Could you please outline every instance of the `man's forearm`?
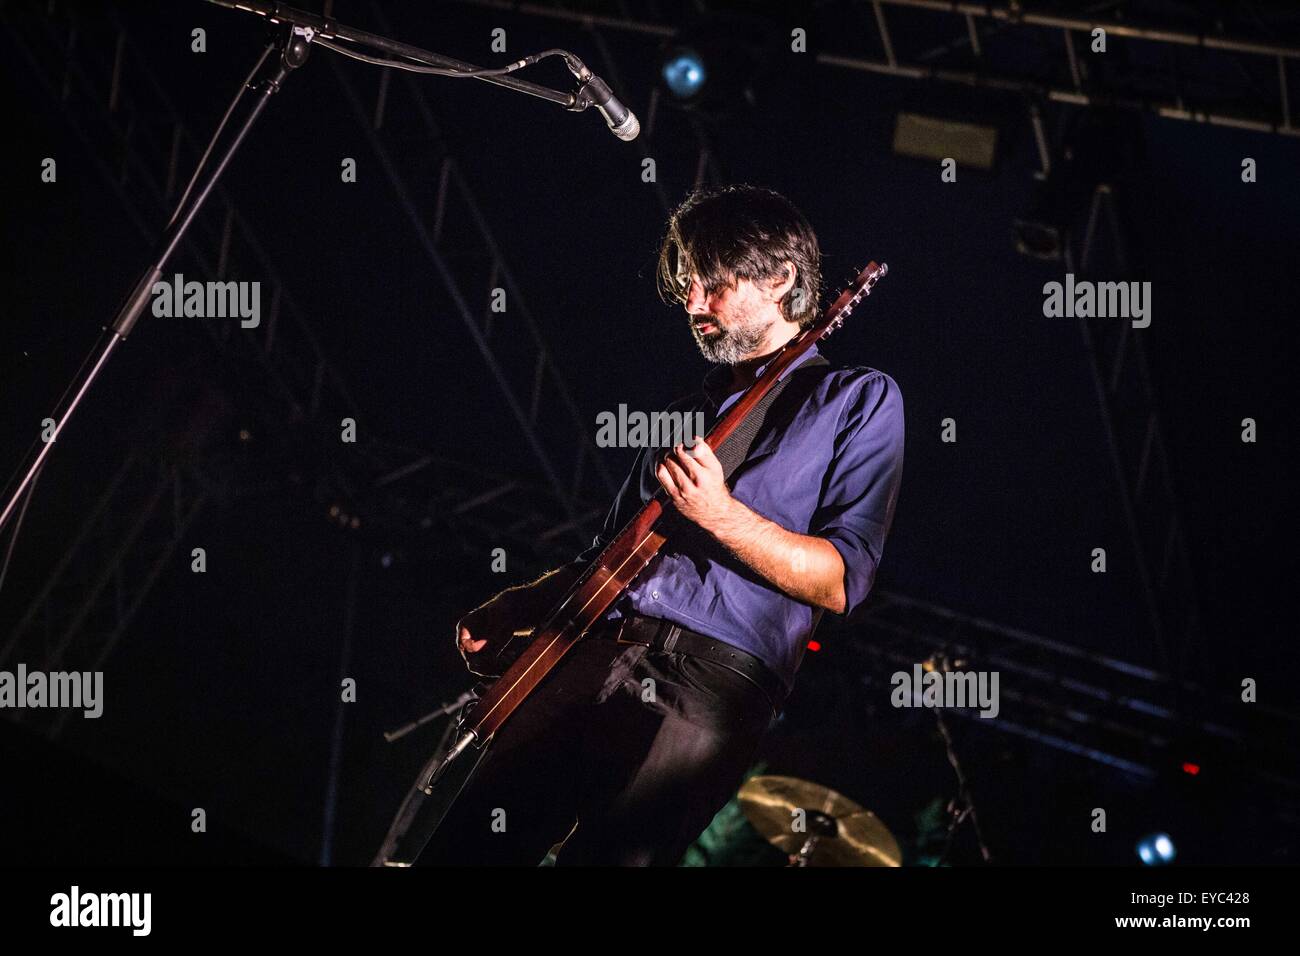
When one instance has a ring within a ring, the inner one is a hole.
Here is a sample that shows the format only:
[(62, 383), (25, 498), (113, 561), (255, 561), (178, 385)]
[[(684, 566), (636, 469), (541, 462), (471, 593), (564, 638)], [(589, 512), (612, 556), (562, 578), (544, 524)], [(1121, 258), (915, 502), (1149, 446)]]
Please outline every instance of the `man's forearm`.
[(508, 588), (466, 614), (457, 622), (456, 631), (457, 644), (472, 673), (481, 674), (471, 662), (471, 656), (484, 651), (493, 635), (507, 639), (513, 634), (519, 636), (527, 633), (528, 628), (540, 625), (540, 616), (559, 600), (581, 573), (581, 567), (575, 563), (547, 572), (532, 582)]
[(758, 514), (734, 498), (729, 498), (730, 503), (708, 522), (706, 530), (745, 565), (791, 597), (806, 604), (827, 609), (838, 614), (843, 613), (846, 603), (843, 583), (845, 568), (840, 552), (826, 539), (792, 532)]
[(655, 465), (655, 474), (679, 513), (708, 532), (751, 570), (797, 601), (842, 614), (847, 606), (844, 584), (845, 565), (836, 547), (826, 539), (794, 533), (759, 515), (733, 497), (727, 485), (723, 467), (706, 440), (697, 440), (689, 450), (679, 443)]

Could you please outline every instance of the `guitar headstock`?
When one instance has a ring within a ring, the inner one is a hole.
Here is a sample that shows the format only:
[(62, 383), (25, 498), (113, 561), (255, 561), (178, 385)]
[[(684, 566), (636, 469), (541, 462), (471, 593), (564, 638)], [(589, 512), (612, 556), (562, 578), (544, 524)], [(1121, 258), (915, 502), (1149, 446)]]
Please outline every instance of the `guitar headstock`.
[(889, 272), (887, 264), (882, 263), (878, 264), (873, 261), (860, 271), (848, 284), (828, 310), (826, 318), (822, 320), (826, 327), (819, 337), (824, 337), (840, 327), (860, 301), (870, 293), (876, 282)]

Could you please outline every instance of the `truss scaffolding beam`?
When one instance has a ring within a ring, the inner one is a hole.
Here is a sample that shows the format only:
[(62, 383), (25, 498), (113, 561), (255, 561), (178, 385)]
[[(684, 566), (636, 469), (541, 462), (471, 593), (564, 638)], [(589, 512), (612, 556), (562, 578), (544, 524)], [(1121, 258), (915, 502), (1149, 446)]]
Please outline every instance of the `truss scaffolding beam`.
[(1221, 775), (1241, 773), (1279, 787), (1293, 803), (1300, 800), (1300, 715), (1277, 709), (1260, 710), (1164, 672), (890, 591), (877, 591), (859, 622), (840, 626), (850, 638), (849, 648), (863, 662), (865, 678), (887, 687), (893, 674), (924, 662), (941, 649), (965, 662), (961, 669), (999, 672), (1000, 713), (993, 719), (979, 718), (977, 707), (944, 710), (992, 732), (1008, 732), (1147, 778), (1178, 771), (1181, 763), (1195, 757)]
[[(1287, 136), (1300, 136), (1300, 128), (1293, 126), (1290, 116), (1286, 61), (1300, 57), (1300, 46), (1183, 30), (1175, 28), (1034, 12), (1017, 5), (999, 6), (983, 3), (942, 0), (871, 0), (884, 57), (879, 59), (828, 52), (815, 53), (816, 62), (832, 67), (871, 72), (905, 79), (937, 81), (1027, 94), (1060, 103), (1081, 106), (1116, 106), (1152, 113), (1164, 118)], [(1176, 90), (1165, 101), (1108, 91), (1093, 94), (1083, 90), (1071, 38), (1078, 32), (1089, 36), (1097, 26), (1107, 30), (1107, 35), (1143, 42), (1209, 50), (1234, 55), (1273, 59), (1281, 89), (1281, 105), (1277, 117), (1243, 115), (1186, 106)], [(1061, 46), (1069, 60), (1074, 87), (1059, 86), (1049, 80), (992, 72), (987, 66), (977, 24), (979, 20), (1049, 32), (1063, 31), (1066, 41)], [(914, 9), (957, 18), (973, 53), (985, 64), (975, 71), (904, 62), (898, 58), (885, 7)], [(665, 40), (678, 36), (678, 27), (644, 18), (600, 14), (508, 0), (457, 0), (464, 4), (534, 16), (580, 22), (592, 28), (609, 29)], [(707, 15), (710, 5), (699, 1), (696, 12)]]

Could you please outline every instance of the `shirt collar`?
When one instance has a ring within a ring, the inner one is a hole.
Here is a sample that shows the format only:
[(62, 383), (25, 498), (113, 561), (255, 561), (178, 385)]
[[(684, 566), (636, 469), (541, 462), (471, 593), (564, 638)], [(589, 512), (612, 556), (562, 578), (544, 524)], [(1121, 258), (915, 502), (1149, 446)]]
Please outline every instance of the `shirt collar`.
[[(731, 384), (731, 366), (715, 365), (704, 375), (702, 389), (707, 400), (716, 408), (720, 406), (730, 397), (744, 391), (744, 389), (732, 389)], [(778, 377), (778, 381), (784, 378), (792, 371), (819, 353), (815, 342)], [(761, 376), (773, 359), (768, 362), (756, 370), (756, 377)]]

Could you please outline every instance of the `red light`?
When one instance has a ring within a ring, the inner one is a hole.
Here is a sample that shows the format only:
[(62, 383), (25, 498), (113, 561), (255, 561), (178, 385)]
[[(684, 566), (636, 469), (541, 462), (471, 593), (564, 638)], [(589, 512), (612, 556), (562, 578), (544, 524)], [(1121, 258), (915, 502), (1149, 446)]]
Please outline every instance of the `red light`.
[(1200, 770), (1200, 766), (1197, 764), (1189, 762), (1184, 762), (1182, 765), (1182, 770), (1186, 773), (1194, 776), (1198, 774)]
[(808, 651), (816, 652), (820, 650), (821, 646), (819, 642), (815, 640), (811, 640), (806, 644)]

